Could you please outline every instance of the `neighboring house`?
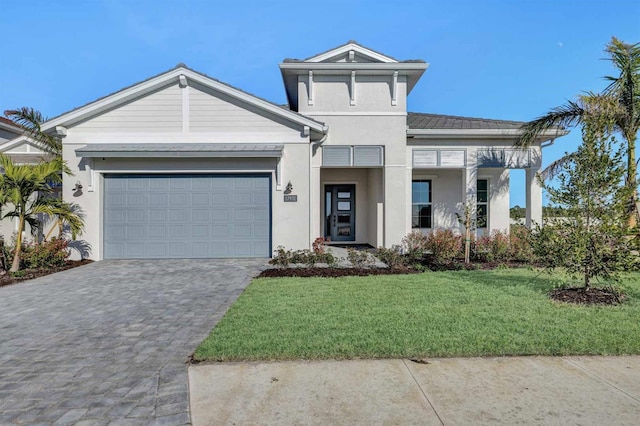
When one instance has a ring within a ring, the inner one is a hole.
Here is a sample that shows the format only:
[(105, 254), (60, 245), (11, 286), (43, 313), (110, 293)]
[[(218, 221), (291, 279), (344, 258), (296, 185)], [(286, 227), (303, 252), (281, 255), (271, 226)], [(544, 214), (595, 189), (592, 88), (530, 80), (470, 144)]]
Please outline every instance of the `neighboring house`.
[[(0, 117), (0, 152), (10, 157), (14, 163), (27, 164), (33, 164), (38, 162), (49, 155), (41, 150), (29, 140), (29, 138), (23, 135), (23, 129), (7, 118)], [(0, 237), (7, 241), (11, 241), (11, 239), (16, 232), (18, 227), (18, 223), (17, 219), (7, 218), (0, 220)], [(31, 236), (31, 231), (28, 223), (25, 227), (24, 236), (27, 241)], [(60, 189), (57, 189), (56, 195), (60, 196)], [(3, 214), (7, 211), (4, 207), (1, 212)]]
[(391, 247), (412, 231), (460, 227), (456, 218), (467, 198), (477, 201), (481, 232), (509, 228), (509, 168), (526, 168), (527, 224), (541, 221), (541, 189), (534, 176), (541, 166), (542, 144), (566, 133), (559, 131), (548, 132), (525, 151), (511, 149), (520, 122), (413, 113), (407, 113), (407, 97), (429, 65), (422, 61), (400, 61), (351, 42), (304, 60), (285, 60), (280, 66), (289, 106), (281, 107), (181, 65), (50, 120), (42, 127), (63, 137), (63, 156), (75, 175), (64, 177), (63, 199), (79, 204), (86, 213), (85, 241), (91, 246), (91, 258), (165, 258), (268, 257), (277, 246), (295, 249), (309, 248), (316, 237), (326, 237), (335, 242)]

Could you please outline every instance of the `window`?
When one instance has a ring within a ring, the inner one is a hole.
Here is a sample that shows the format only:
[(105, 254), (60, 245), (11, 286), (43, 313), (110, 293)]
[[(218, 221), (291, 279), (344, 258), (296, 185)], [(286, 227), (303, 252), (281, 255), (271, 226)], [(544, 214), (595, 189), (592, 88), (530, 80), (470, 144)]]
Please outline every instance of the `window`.
[(432, 228), (432, 205), (431, 180), (412, 180), (412, 228), (417, 229), (428, 228)]
[(489, 193), (488, 180), (484, 179), (478, 179), (477, 182), (477, 211), (476, 215), (477, 221), (477, 229), (486, 229), (488, 226)]

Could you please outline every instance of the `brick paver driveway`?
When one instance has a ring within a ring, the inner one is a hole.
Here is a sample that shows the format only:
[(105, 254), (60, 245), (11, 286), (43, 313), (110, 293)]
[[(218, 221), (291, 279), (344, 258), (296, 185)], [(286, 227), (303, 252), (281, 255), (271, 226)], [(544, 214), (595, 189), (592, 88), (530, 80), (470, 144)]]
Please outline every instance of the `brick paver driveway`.
[(185, 361), (250, 281), (266, 264), (266, 260), (164, 260), (160, 261), (103, 261), (28, 282), (0, 288), (0, 424), (164, 424), (175, 425), (189, 423), (187, 373)]

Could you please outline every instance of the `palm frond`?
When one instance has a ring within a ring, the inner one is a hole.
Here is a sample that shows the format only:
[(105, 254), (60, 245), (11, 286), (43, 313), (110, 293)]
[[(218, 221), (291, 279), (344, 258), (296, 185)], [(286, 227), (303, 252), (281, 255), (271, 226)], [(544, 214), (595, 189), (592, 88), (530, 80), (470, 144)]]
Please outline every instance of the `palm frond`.
[(59, 156), (62, 154), (62, 144), (60, 138), (53, 134), (43, 132), (41, 126), (47, 119), (38, 111), (33, 108), (27, 107), (22, 107), (17, 109), (4, 111), (4, 115), (22, 128), (26, 135), (40, 148), (47, 153)]
[(566, 154), (562, 157), (554, 161), (539, 173), (541, 179), (544, 181), (552, 180), (553, 179), (572, 162), (575, 155), (574, 153), (569, 153), (571, 154)]
[(581, 122), (585, 112), (581, 105), (570, 100), (567, 104), (554, 108), (548, 113), (522, 125), (520, 129), (522, 133), (520, 137), (514, 142), (514, 146), (524, 148), (528, 147), (545, 131), (555, 128), (560, 128), (571, 127)]

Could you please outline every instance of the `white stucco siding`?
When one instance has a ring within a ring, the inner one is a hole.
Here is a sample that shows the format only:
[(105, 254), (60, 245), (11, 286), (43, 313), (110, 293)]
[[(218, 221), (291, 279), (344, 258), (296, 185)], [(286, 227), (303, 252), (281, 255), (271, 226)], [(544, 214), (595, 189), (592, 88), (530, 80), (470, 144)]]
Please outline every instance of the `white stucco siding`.
[(478, 170), (478, 179), (487, 179), (489, 183), (489, 198), (490, 202), (489, 209), (489, 227), (490, 231), (509, 231), (510, 223), (509, 209), (510, 200), (509, 169), (488, 168)]
[(182, 96), (180, 88), (177, 83), (161, 90), (152, 93), (81, 123), (74, 127), (76, 131), (92, 133), (113, 132), (177, 132), (182, 131)]
[(298, 107), (300, 113), (311, 116), (325, 112), (353, 114), (359, 113), (363, 114), (388, 113), (397, 113), (402, 114), (406, 113), (406, 95), (407, 85), (405, 76), (399, 76), (396, 88), (396, 105), (392, 105), (393, 86), (393, 75), (363, 75), (356, 72), (354, 102), (351, 101), (351, 75), (336, 75), (314, 74), (313, 81), (313, 105), (309, 105), (309, 80), (308, 75), (299, 75), (298, 86)]

